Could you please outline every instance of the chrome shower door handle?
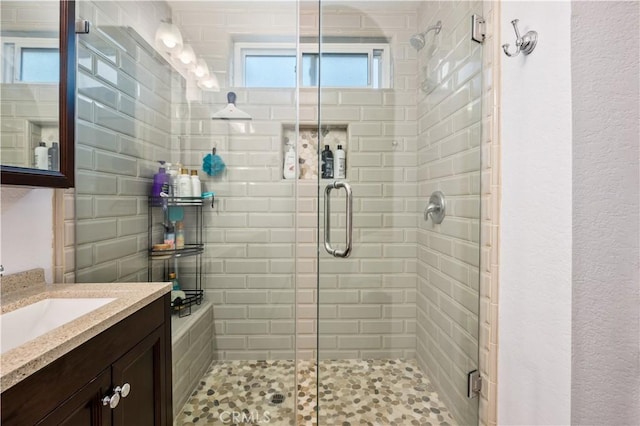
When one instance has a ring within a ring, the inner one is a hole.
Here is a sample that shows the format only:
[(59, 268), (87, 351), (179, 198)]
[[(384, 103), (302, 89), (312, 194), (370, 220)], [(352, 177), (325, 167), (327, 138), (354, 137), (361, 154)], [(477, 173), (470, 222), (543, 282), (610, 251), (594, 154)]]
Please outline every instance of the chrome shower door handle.
[[(324, 237), (324, 245), (327, 252), (335, 257), (348, 257), (352, 249), (352, 238), (353, 224), (352, 220), (353, 204), (353, 199), (351, 186), (348, 183), (336, 181), (327, 185), (325, 189), (325, 206)], [(333, 189), (339, 189), (344, 187), (346, 194), (346, 248), (343, 250), (333, 248), (331, 244), (331, 236), (330, 238), (331, 225), (330, 194)]]

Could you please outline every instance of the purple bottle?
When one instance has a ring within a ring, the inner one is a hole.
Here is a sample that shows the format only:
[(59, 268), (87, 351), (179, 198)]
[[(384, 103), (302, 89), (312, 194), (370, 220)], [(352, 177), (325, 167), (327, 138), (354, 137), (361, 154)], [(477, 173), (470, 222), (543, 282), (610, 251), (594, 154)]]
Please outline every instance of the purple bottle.
[(154, 175), (151, 195), (154, 197), (160, 197), (160, 193), (165, 192), (168, 196), (169, 176), (166, 172), (164, 165), (166, 161), (159, 161), (160, 165), (159, 171)]

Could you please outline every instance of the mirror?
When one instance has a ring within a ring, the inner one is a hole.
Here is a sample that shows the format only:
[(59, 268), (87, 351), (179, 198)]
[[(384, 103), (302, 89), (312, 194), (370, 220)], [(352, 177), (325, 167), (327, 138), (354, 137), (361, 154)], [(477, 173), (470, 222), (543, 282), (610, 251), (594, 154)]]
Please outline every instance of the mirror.
[(63, 0), (39, 2), (9, 1), (2, 0), (0, 4), (0, 15), (2, 19), (0, 26), (0, 54), (2, 59), (0, 73), (0, 100), (2, 98), (0, 144), (0, 182), (4, 184), (68, 188), (74, 185), (75, 59), (75, 2)]

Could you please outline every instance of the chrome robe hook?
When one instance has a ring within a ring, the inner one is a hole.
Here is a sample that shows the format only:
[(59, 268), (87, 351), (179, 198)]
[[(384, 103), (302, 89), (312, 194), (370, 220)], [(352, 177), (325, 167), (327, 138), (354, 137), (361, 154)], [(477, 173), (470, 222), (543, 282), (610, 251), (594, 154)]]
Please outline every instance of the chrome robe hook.
[(511, 57), (515, 57), (521, 52), (525, 55), (529, 54), (533, 51), (536, 46), (537, 42), (537, 36), (538, 36), (536, 31), (528, 31), (525, 35), (521, 37), (518, 28), (519, 19), (515, 19), (511, 21), (512, 26), (513, 25), (516, 36), (516, 50), (514, 53), (510, 53), (509, 50), (510, 45), (508, 43), (503, 45), (502, 46), (504, 52), (507, 56)]

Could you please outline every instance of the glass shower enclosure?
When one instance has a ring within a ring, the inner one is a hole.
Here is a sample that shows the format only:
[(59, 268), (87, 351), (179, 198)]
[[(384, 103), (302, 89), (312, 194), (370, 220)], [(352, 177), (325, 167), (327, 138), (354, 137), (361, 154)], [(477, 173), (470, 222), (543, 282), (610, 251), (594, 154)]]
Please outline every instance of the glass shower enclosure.
[[(174, 318), (173, 349), (174, 413), (177, 425), (204, 419), (216, 423), (322, 424), (474, 424), (478, 422), (478, 399), (467, 396), (467, 375), (478, 367), (482, 48), (470, 39), (471, 15), (482, 12), (482, 2), (392, 1), (284, 1), (280, 2), (220, 1), (119, 2), (81, 0), (79, 15), (96, 23), (91, 34), (79, 36), (77, 149), (77, 187), (74, 195), (75, 265), (67, 274), (79, 282), (147, 281), (147, 198), (159, 159), (198, 171), (205, 191), (215, 192), (215, 204), (204, 208), (203, 301), (188, 318)], [(167, 17), (180, 29), (184, 40), (206, 64), (215, 81), (206, 83), (155, 43), (155, 30)], [(214, 149), (226, 166), (222, 173), (211, 176), (202, 170), (202, 159)], [(194, 285), (195, 260), (181, 260), (178, 278), (184, 289)], [(228, 92), (235, 93), (235, 107), (247, 115), (241, 120), (219, 115), (229, 105)], [(444, 207), (428, 209), (431, 195), (438, 190), (444, 195)], [(287, 152), (295, 151), (295, 174), (285, 171)], [(324, 149), (332, 151), (332, 168), (328, 162)]]
[[(482, 51), (470, 37), (471, 14), (481, 13), (481, 2), (322, 2), (320, 9), (320, 73), (328, 75), (326, 83), (320, 78), (319, 128), (331, 130), (320, 144), (347, 146), (347, 183), (351, 186), (352, 200), (346, 201), (344, 192), (330, 191), (331, 219), (321, 219), (319, 228), (330, 224), (331, 230), (319, 233), (317, 301), (318, 305), (318, 415), (320, 424), (335, 424), (346, 419), (365, 420), (374, 424), (478, 423), (478, 400), (467, 398), (467, 374), (478, 368), (480, 170)], [(345, 87), (334, 80), (334, 65), (342, 42), (351, 38), (371, 43), (368, 87)], [(349, 257), (332, 256), (324, 248), (322, 235), (330, 235), (340, 249), (346, 246), (345, 232), (354, 244)], [(433, 214), (425, 213), (435, 190), (444, 193), (445, 216), (440, 224)], [(322, 200), (331, 181), (320, 179), (318, 200)], [(326, 213), (320, 201), (319, 215)]]

